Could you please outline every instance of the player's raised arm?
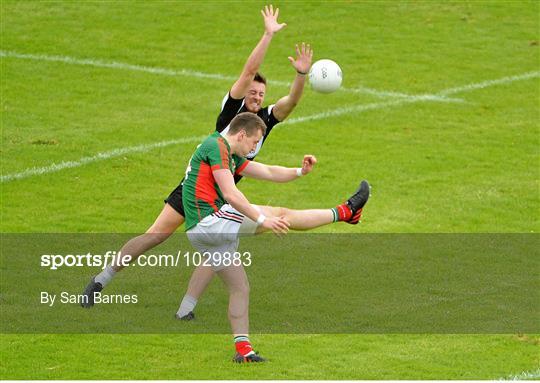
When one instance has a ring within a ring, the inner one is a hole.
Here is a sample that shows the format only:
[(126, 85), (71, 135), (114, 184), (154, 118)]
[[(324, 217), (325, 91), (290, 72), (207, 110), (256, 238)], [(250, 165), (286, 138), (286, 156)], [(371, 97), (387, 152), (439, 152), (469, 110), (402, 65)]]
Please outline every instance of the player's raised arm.
[(310, 173), (317, 161), (315, 156), (311, 155), (305, 155), (303, 161), (301, 168), (291, 168), (279, 166), (273, 166), (267, 165), (253, 161), (250, 161), (240, 173), (243, 176), (280, 183), (292, 181), (303, 175)]
[(298, 103), (302, 95), (305, 83), (305, 79), (311, 67), (313, 52), (309, 44), (302, 43), (300, 47), (296, 44), (296, 58), (288, 57), (288, 58), (296, 72), (295, 78), (291, 86), (289, 94), (279, 100), (275, 105), (272, 111), (277, 120), (282, 121), (288, 117)]
[(265, 6), (261, 13), (263, 17), (265, 26), (265, 31), (259, 42), (250, 54), (238, 79), (233, 85), (230, 92), (231, 97), (235, 99), (240, 99), (244, 97), (259, 68), (263, 61), (268, 47), (274, 34), (286, 26), (285, 22), (280, 24), (277, 20), (279, 13), (279, 7), (274, 12), (273, 5)]
[(236, 186), (231, 172), (227, 169), (219, 169), (212, 172), (214, 178), (222, 193), (225, 200), (235, 209), (257, 223), (277, 234), (286, 234), (289, 229), (289, 223), (282, 217), (266, 217), (256, 209), (250, 203), (240, 190)]

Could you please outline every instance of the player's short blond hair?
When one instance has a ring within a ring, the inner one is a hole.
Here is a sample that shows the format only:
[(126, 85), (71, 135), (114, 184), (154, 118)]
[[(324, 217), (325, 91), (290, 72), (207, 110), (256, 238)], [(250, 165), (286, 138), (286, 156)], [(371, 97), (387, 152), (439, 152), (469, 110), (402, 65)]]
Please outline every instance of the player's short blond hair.
[(237, 133), (242, 130), (246, 131), (247, 135), (250, 136), (254, 135), (256, 131), (260, 130), (264, 136), (266, 132), (266, 125), (262, 119), (257, 115), (253, 113), (249, 112), (244, 112), (239, 114), (234, 117), (230, 124), (229, 133), (233, 135)]

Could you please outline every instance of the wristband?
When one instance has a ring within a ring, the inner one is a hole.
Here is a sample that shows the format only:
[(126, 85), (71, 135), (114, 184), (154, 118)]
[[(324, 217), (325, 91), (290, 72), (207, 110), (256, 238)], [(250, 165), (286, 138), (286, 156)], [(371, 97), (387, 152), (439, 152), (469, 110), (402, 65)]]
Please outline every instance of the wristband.
[(305, 72), (301, 72), (297, 70), (297, 74), (302, 75), (304, 76), (308, 74), (310, 72), (303, 73)]
[(266, 219), (266, 216), (261, 213), (258, 218), (257, 221), (257, 223), (258, 225), (262, 225)]
[(300, 177), (304, 175), (302, 172), (302, 168), (297, 168), (296, 170), (298, 178), (299, 177)]

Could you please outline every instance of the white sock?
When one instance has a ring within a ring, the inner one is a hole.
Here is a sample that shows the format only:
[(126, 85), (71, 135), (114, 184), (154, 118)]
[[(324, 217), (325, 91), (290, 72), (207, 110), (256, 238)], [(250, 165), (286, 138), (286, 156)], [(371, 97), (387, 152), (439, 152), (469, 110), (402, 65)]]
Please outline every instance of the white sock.
[(116, 273), (117, 272), (113, 270), (112, 266), (109, 265), (99, 274), (95, 277), (95, 281), (99, 283), (104, 287), (111, 281), (113, 277)]
[(197, 299), (187, 294), (183, 297), (183, 298), (178, 311), (177, 312), (178, 317), (180, 317), (180, 318), (185, 316), (194, 309), (197, 303)]

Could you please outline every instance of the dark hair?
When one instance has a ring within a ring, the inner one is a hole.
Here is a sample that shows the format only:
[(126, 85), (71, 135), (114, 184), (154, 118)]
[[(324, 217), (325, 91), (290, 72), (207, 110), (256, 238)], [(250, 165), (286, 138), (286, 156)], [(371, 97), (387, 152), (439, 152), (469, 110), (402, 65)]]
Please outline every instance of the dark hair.
[(244, 112), (239, 114), (234, 117), (230, 124), (229, 133), (233, 135), (238, 133), (239, 131), (244, 130), (246, 131), (247, 135), (251, 137), (258, 130), (262, 131), (263, 136), (266, 132), (266, 125), (262, 119), (254, 113), (248, 112)]
[(257, 72), (253, 80), (254, 81), (261, 83), (263, 83), (265, 85), (267, 84), (266, 79), (261, 73)]

